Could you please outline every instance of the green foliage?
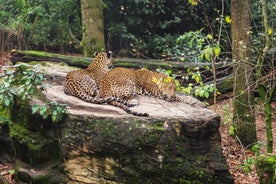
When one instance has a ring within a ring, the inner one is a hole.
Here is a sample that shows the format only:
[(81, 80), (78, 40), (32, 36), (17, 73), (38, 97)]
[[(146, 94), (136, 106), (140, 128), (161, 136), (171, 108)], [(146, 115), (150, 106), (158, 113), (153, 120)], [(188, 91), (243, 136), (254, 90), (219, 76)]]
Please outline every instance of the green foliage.
[(1, 82), (0, 89), (0, 105), (4, 107), (8, 107), (12, 105), (14, 97), (16, 94), (15, 90), (12, 88), (11, 87), (11, 86), (14, 82), (14, 77), (13, 72), (7, 71), (6, 74), (6, 76), (0, 79), (0, 84)]
[(246, 172), (250, 172), (252, 168), (252, 165), (256, 163), (256, 158), (254, 157), (250, 157), (246, 159), (245, 160), (242, 166), (243, 166), (243, 170)]
[(276, 39), (275, 28), (273, 32), (273, 29), (276, 18), (275, 14), (276, 2), (268, 0), (269, 1), (259, 1), (252, 3), (252, 7), (257, 13), (252, 16), (254, 20), (263, 22), (262, 26), (254, 25), (252, 31), (249, 33), (253, 34), (252, 39), (253, 44), (252, 51), (254, 59), (256, 66), (255, 72), (256, 76), (256, 85), (258, 89), (258, 93), (263, 103), (265, 116), (266, 135), (267, 147), (267, 152), (272, 153), (273, 151), (273, 142), (272, 119), (272, 102), (275, 97), (276, 91), (276, 83), (273, 71), (275, 68), (275, 60), (274, 55), (275, 51), (269, 52), (270, 48), (274, 48)]
[(177, 37), (176, 35), (166, 34), (162, 35), (154, 35), (150, 37), (148, 37), (145, 44), (144, 44), (146, 48), (147, 48), (149, 53), (152, 53), (152, 57), (156, 58), (160, 58), (170, 60), (175, 60), (178, 58), (174, 57), (182, 54), (181, 53), (179, 49), (177, 47), (176, 41)]
[(229, 128), (229, 133), (231, 136), (235, 136), (236, 135), (236, 131), (234, 126), (232, 124)]
[(185, 58), (181, 59), (184, 61), (187, 60), (197, 62), (201, 60), (200, 57), (199, 57), (204, 45), (205, 41), (204, 35), (202, 33), (202, 28), (201, 30), (191, 31), (185, 33), (177, 38), (176, 42), (178, 45), (178, 47), (182, 54), (186, 54), (182, 56)]
[(265, 143), (261, 141), (259, 141), (254, 144), (253, 145), (251, 148), (252, 151), (254, 152), (255, 156), (259, 156), (260, 154), (260, 148), (265, 146)]
[[(5, 74), (0, 80), (0, 106), (3, 108), (10, 108), (14, 103), (15, 97), (18, 97), (24, 100), (33, 98), (35, 96), (40, 95), (43, 89), (44, 80), (44, 76), (39, 68), (39, 65), (35, 65), (33, 66), (25, 64), (20, 64), (15, 66), (10, 70), (5, 70)], [(45, 120), (49, 116), (51, 116), (52, 122), (56, 122), (61, 120), (64, 114), (67, 114), (66, 104), (59, 104), (55, 102), (50, 102), (42, 105), (32, 104), (32, 112), (33, 114), (38, 112)], [(4, 120), (6, 119), (0, 118)]]
[(66, 51), (70, 49), (74, 49), (74, 43), (76, 38), (81, 39), (81, 29), (80, 6), (78, 1), (68, 0), (62, 0), (58, 1), (50, 0), (45, 1), (41, 0), (25, 1), (27, 0), (16, 0), (12, 1), (0, 0), (1, 7), (0, 8), (0, 35), (1, 31), (5, 30), (16, 35), (21, 34), (22, 39), (17, 41), (22, 43), (17, 43), (19, 47), (23, 42), (27, 42), (29, 48), (36, 49), (57, 49), (60, 51)]
[[(105, 22), (108, 38), (108, 45), (114, 52), (123, 49), (128, 49), (130, 50), (134, 48), (135, 52), (141, 52), (142, 54), (150, 57), (165, 58), (174, 56), (174, 52), (173, 48), (177, 46), (176, 38), (180, 35), (188, 31), (202, 29), (205, 33), (210, 30), (214, 30), (214, 35), (217, 35), (218, 27), (217, 23), (220, 16), (221, 2), (219, 1), (198, 1), (197, 6), (194, 6), (193, 1), (171, 0), (173, 1), (159, 0), (150, 1), (148, 0), (104, 0), (106, 5), (105, 14)], [(229, 2), (226, 1), (224, 6), (227, 14), (229, 14), (230, 10)], [(186, 52), (180, 52), (177, 57)]]
[(276, 166), (276, 155), (274, 154), (268, 154), (266, 155), (261, 155), (256, 158), (256, 163), (255, 165), (257, 173), (259, 177), (260, 184), (271, 184), (276, 182), (276, 172), (275, 174)]
[(254, 157), (250, 157), (245, 159), (243, 165), (242, 165), (245, 172), (250, 172), (252, 169), (252, 165), (255, 165), (257, 161), (258, 157), (259, 155), (260, 157), (260, 147), (265, 145), (264, 144), (264, 143), (260, 141), (256, 142), (256, 143), (252, 145), (251, 149), (254, 153), (255, 155)]
[(189, 80), (193, 79), (196, 83), (196, 85), (191, 84), (191, 83), (186, 87), (181, 87), (180, 90), (181, 92), (185, 92), (189, 94), (191, 94), (197, 97), (205, 98), (209, 98), (211, 93), (215, 92), (214, 91), (214, 84), (205, 84), (202, 82), (202, 78), (200, 73), (199, 71), (199, 67), (194, 67), (193, 69), (189, 68), (187, 70), (188, 75), (183, 79), (190, 81)]
[(172, 73), (172, 70), (167, 70), (157, 69), (158, 72), (163, 73), (174, 78), (176, 86), (177, 91), (184, 93), (193, 95), (197, 97), (208, 98), (209, 98), (210, 94), (214, 92), (214, 85), (212, 84), (203, 84), (201, 76), (198, 67), (196, 67), (192, 69), (187, 69), (187, 74), (189, 75), (182, 77), (182, 80), (188, 80), (193, 79), (196, 83), (198, 85), (188, 84), (188, 86), (182, 86), (179, 80), (175, 78), (177, 77), (177, 75)]
[(210, 94), (214, 92), (214, 84), (207, 84), (205, 85), (196, 86), (195, 89), (195, 96), (206, 98), (209, 98)]
[(45, 105), (41, 105), (35, 104), (32, 106), (32, 114), (39, 113), (43, 118), (44, 119), (48, 118), (48, 116), (51, 116), (51, 120), (54, 122), (57, 122), (62, 120), (64, 114), (67, 114), (68, 112), (66, 108), (67, 106), (67, 104), (59, 104), (55, 102), (51, 102)]
[(1, 78), (0, 93), (0, 105), (4, 107), (9, 107), (13, 105), (14, 99), (16, 95), (24, 100), (28, 97), (32, 97), (41, 91), (43, 88), (42, 83), (43, 85), (43, 75), (39, 69), (38, 70), (38, 65), (34, 66), (34, 68), (29, 68), (29, 66), (25, 64), (18, 64), (20, 65), (16, 65), (10, 70), (5, 70), (5, 76)]
[(14, 169), (10, 169), (8, 170), (9, 174), (14, 175), (15, 174), (15, 170)]
[[(104, 0), (105, 10), (104, 9), (105, 23), (105, 35), (107, 46), (114, 51), (125, 50), (134, 54), (135, 56), (140, 55), (158, 58), (177, 57), (183, 58), (182, 54), (186, 52), (173, 51), (173, 47), (177, 47), (176, 38), (180, 35), (191, 30), (195, 30), (202, 29), (205, 33), (212, 29), (217, 35), (217, 19), (220, 15), (221, 1), (190, 1), (174, 0), (170, 1), (162, 0), (156, 0), (152, 1), (146, 0)], [(45, 1), (41, 0), (34, 0), (30, 1), (22, 0), (16, 0), (10, 1), (0, 0), (1, 5), (0, 10), (0, 38), (2, 33), (5, 38), (17, 37), (17, 40), (9, 41), (16, 45), (11, 49), (15, 48), (45, 50), (71, 51), (79, 48), (82, 36), (81, 15), (80, 1), (70, 0), (62, 0), (58, 1), (50, 0)], [(225, 12), (229, 14), (230, 9), (229, 2), (225, 1)], [(9, 37), (1, 32), (8, 32)]]
[(202, 29), (200, 30), (187, 32), (180, 36), (173, 36), (170, 34), (165, 34), (162, 36), (156, 35), (153, 37), (148, 41), (149, 45), (150, 52), (153, 53), (153, 56), (159, 58), (161, 57), (168, 60), (189, 61), (197, 62), (202, 61), (202, 58), (200, 58), (200, 54), (203, 47), (203, 45), (205, 41), (204, 36), (202, 33)]
[(217, 43), (213, 44), (212, 42), (214, 41), (213, 36), (209, 34), (205, 35), (204, 34), (202, 29), (199, 30), (187, 32), (179, 36), (173, 36), (170, 34), (164, 34), (164, 36), (160, 36), (156, 35), (152, 37), (148, 42), (148, 46), (149, 52), (153, 53), (153, 57), (167, 59), (165, 60), (183, 61), (198, 62), (211, 61), (211, 57), (216, 57), (218, 58), (221, 52), (221, 46)]

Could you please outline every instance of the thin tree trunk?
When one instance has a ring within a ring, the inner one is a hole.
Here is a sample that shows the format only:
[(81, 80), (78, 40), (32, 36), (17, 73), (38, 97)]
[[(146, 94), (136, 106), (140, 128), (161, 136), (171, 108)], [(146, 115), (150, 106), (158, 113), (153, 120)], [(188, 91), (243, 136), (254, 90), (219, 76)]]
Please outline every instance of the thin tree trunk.
[(250, 49), (250, 25), (249, 4), (249, 0), (231, 0), (231, 11), (232, 23), (231, 27), (232, 37), (232, 46), (234, 66), (233, 67), (234, 82), (233, 97), (233, 111), (234, 115), (233, 117), (233, 121), (237, 136), (238, 136), (244, 146), (247, 146), (257, 141), (256, 134), (255, 113), (254, 109), (253, 76), (253, 66)]
[(266, 0), (262, 0), (262, 7), (263, 21), (265, 33), (265, 45), (263, 49), (262, 55), (260, 55), (258, 59), (256, 72), (257, 76), (257, 81), (259, 81), (258, 86), (258, 91), (262, 101), (263, 101), (264, 106), (265, 120), (266, 127), (267, 147), (267, 152), (272, 154), (273, 150), (273, 142), (272, 121), (272, 100), (276, 86), (276, 82), (274, 82), (272, 78), (271, 83), (266, 81), (262, 82), (261, 81), (263, 74), (262, 70), (264, 61), (269, 50), (271, 46), (270, 41), (270, 36), (268, 32), (269, 27), (268, 24), (267, 5)]
[(83, 54), (84, 56), (89, 57), (93, 56), (93, 55), (95, 51), (99, 51), (105, 48), (104, 41), (104, 27), (103, 8), (103, 4), (102, 0), (81, 0), (82, 23), (83, 39), (82, 37)]

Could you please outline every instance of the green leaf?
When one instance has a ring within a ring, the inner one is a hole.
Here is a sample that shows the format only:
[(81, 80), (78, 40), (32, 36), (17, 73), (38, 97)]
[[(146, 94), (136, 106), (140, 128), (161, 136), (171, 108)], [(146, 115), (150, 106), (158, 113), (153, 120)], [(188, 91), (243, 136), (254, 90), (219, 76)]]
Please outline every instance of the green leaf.
[(35, 114), (37, 111), (38, 113), (38, 111), (40, 107), (39, 105), (35, 104), (32, 106), (32, 114)]
[(58, 112), (57, 111), (53, 111), (51, 117), (52, 121), (55, 122), (56, 122), (58, 116)]
[(192, 87), (191, 86), (185, 87), (187, 88), (183, 87), (181, 88), (181, 92), (188, 94), (191, 94)]
[(199, 72), (196, 72), (195, 74), (194, 72), (192, 78), (197, 82), (195, 83), (199, 83), (201, 81), (201, 77)]
[(25, 83), (25, 85), (30, 85), (31, 84), (31, 80), (32, 79), (28, 78)]
[(19, 87), (18, 90), (18, 94), (21, 95), (24, 93), (24, 86), (23, 85)]
[(199, 92), (199, 96), (203, 97), (205, 92), (204, 88), (203, 90), (202, 88)]
[(209, 92), (213, 92), (214, 90), (214, 86), (213, 85), (209, 85)]
[(51, 118), (52, 122), (56, 122), (57, 118), (57, 116), (52, 114)]
[(206, 60), (210, 62), (210, 58), (213, 54), (213, 49), (212, 48), (208, 46), (208, 47), (203, 50), (202, 50), (201, 54), (201, 58), (205, 58)]
[(11, 104), (11, 99), (8, 98), (8, 96), (4, 96), (3, 101), (4, 101), (4, 105), (7, 107), (9, 107)]
[(251, 149), (252, 149), (252, 150), (255, 154), (257, 157), (259, 154), (260, 147), (258, 143), (257, 143), (253, 145)]
[(47, 117), (50, 116), (46, 113), (43, 115), (42, 114), (43, 119), (49, 118)]
[(206, 91), (205, 90), (204, 95), (205, 98), (209, 98), (209, 93), (210, 92)]
[(209, 35), (208, 33), (207, 38), (211, 40), (213, 39), (213, 36), (210, 34)]
[(12, 175), (15, 174), (15, 170), (13, 169), (11, 169), (7, 172), (10, 172), (8, 173)]
[(179, 80), (175, 80), (176, 87), (179, 87), (180, 85), (180, 84)]
[(220, 55), (221, 49), (219, 45), (217, 44), (214, 48), (214, 52), (216, 57), (218, 57)]
[(168, 75), (170, 75), (172, 72), (172, 70), (167, 70), (164, 72)]
[(208, 54), (204, 54), (204, 58), (208, 61), (210, 62), (210, 55)]
[(57, 108), (55, 112), (62, 113), (63, 109), (62, 107), (58, 106), (57, 107)]
[(229, 128), (229, 132), (231, 136), (235, 136), (235, 130), (234, 126), (230, 126)]
[(47, 112), (48, 107), (47, 109), (47, 106), (41, 106), (40, 111), (39, 110), (40, 115), (45, 116), (43, 115), (47, 114), (47, 116), (49, 115), (45, 112)]

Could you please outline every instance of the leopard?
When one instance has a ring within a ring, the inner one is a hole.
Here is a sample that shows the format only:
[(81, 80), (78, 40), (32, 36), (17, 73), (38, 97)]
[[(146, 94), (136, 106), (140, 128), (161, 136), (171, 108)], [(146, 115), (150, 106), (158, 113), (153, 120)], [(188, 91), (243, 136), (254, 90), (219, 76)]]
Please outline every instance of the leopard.
[(109, 101), (114, 99), (115, 98), (103, 99), (92, 98), (99, 94), (99, 85), (101, 80), (109, 71), (112, 64), (112, 54), (111, 50), (106, 52), (102, 52), (98, 53), (91, 63), (87, 68), (83, 69), (74, 70), (70, 72), (68, 72), (65, 78), (64, 89), (64, 93), (71, 96), (78, 97), (78, 98), (87, 102), (98, 103), (104, 103), (101, 101)]
[(139, 104), (133, 103), (129, 103), (128, 101), (137, 95), (147, 95), (156, 98), (161, 99), (172, 102), (181, 102), (189, 104), (194, 104), (200, 101), (192, 97), (183, 97), (178, 95), (176, 91), (176, 85), (175, 80), (171, 77), (165, 74), (157, 72), (152, 71), (144, 68), (140, 69), (133, 69), (118, 67), (111, 70), (103, 77), (99, 87), (99, 95), (97, 96), (101, 99), (108, 99), (112, 97), (116, 99), (121, 99), (121, 101), (113, 100), (106, 103), (122, 109), (128, 113), (137, 116), (149, 116), (149, 113), (142, 113), (131, 110), (130, 107)]

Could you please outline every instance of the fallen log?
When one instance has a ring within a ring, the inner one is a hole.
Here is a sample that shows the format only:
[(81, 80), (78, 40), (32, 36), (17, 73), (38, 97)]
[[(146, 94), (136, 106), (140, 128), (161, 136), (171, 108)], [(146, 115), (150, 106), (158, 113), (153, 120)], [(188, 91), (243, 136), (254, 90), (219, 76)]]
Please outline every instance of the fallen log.
[[(82, 68), (87, 67), (91, 62), (94, 58), (65, 55), (38, 51), (26, 50), (13, 50), (11, 53), (11, 61), (14, 63), (18, 62), (47, 61), (60, 62), (64, 62), (71, 66), (76, 66)], [(198, 67), (205, 70), (206, 67), (211, 67), (211, 64), (206, 62), (202, 63), (189, 62), (185, 62), (167, 61), (155, 59), (148, 59), (126, 58), (113, 58), (113, 65), (116, 67), (121, 67), (140, 68), (144, 67), (150, 69), (162, 68), (163, 69), (171, 69), (176, 71), (180, 71), (184, 69)], [(221, 62), (216, 64), (217, 70), (229, 69), (229, 65)]]
[(82, 68), (84, 68), (88, 66), (91, 62), (92, 58), (82, 57), (72, 56), (68, 55), (64, 55), (52, 53), (37, 51), (27, 50), (21, 51), (23, 50), (12, 50), (11, 53), (11, 61), (14, 65), (17, 62), (24, 62), (43, 61), (62, 62), (66, 63), (71, 66), (76, 66)]

